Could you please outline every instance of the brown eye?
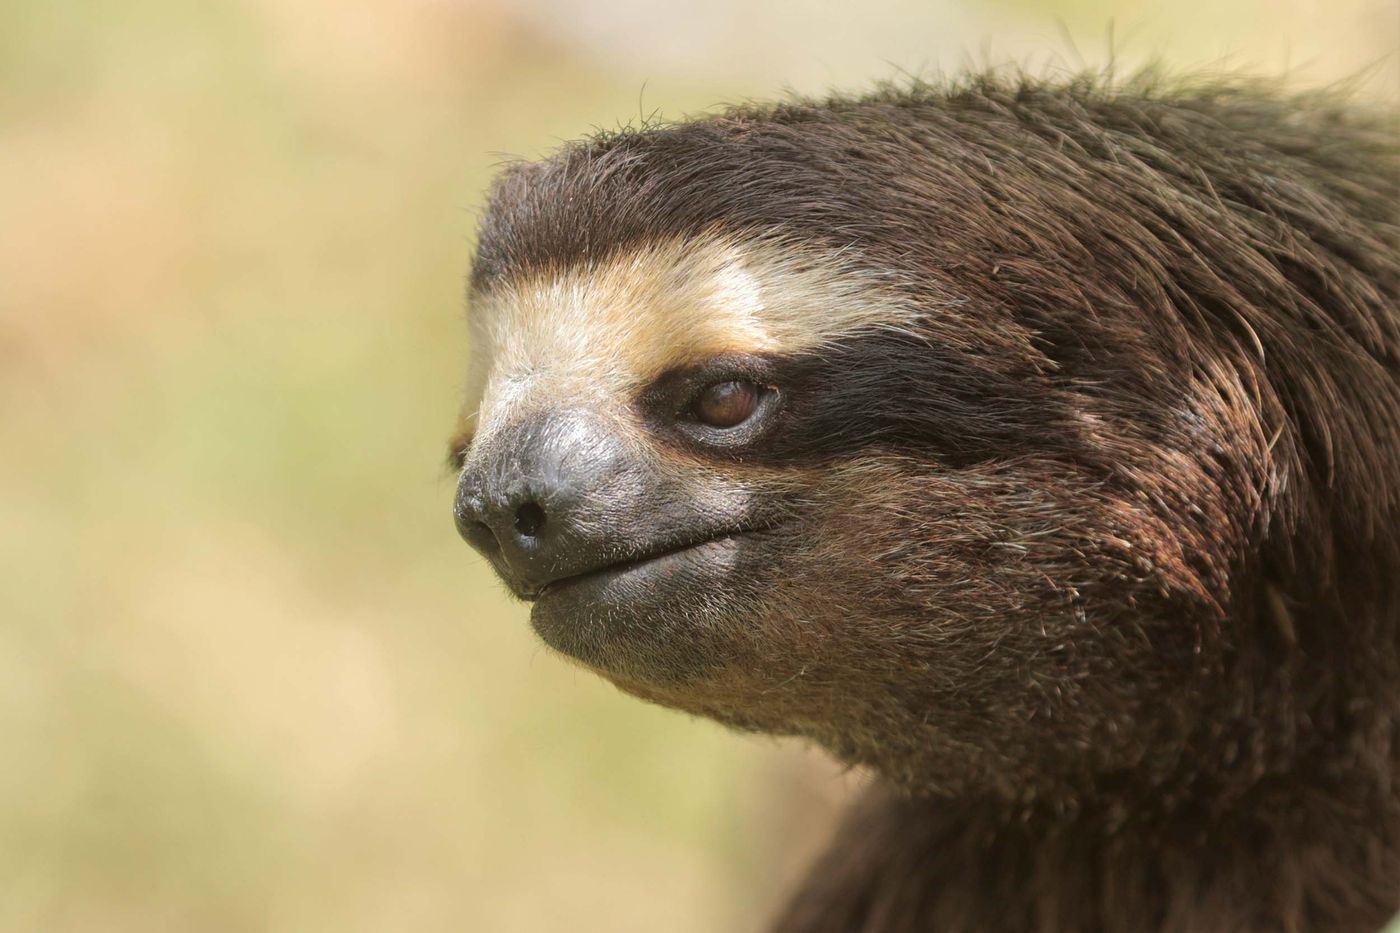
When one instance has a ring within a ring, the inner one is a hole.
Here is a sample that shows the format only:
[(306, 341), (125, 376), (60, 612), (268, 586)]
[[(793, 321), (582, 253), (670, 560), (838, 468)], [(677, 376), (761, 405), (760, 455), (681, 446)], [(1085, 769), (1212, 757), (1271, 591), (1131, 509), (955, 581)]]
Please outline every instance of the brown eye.
[(693, 403), (690, 412), (697, 421), (716, 428), (729, 428), (739, 425), (753, 415), (758, 406), (760, 395), (759, 387), (752, 382), (735, 380), (716, 383), (703, 390)]

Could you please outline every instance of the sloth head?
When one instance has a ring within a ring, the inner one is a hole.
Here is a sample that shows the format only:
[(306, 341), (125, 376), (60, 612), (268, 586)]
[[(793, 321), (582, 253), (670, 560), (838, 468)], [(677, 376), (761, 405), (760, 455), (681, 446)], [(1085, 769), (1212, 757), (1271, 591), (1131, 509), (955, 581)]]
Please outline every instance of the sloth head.
[[(1313, 298), (1270, 272), (1262, 210), (1220, 220), (1221, 197), (1257, 205), (1274, 194), (1219, 120), (1170, 141), (1123, 129), (1128, 112), (1144, 127), (1178, 112), (1172, 102), (986, 84), (952, 92), (893, 92), (864, 99), (741, 110), (697, 122), (595, 138), (507, 172), (497, 185), (480, 236), (469, 306), (473, 358), (457, 458), (457, 526), (530, 609), (532, 626), (547, 643), (634, 694), (748, 729), (807, 736), (916, 790), (1034, 796), (1119, 774), (1169, 775), (1203, 732), (1229, 739), (1221, 711), (1237, 707), (1224, 669), (1297, 646), (1286, 612), (1337, 559), (1332, 541), (1299, 537), (1319, 509), (1346, 523), (1347, 503), (1314, 497), (1306, 395), (1361, 392), (1322, 375), (1282, 396), (1262, 359), (1285, 365), (1298, 348), (1268, 324), (1288, 314), (1322, 320)], [(1395, 490), (1373, 477), (1392, 455), (1371, 440), (1326, 465), (1334, 498), (1370, 472), (1369, 512), (1394, 506)], [(1330, 324), (1316, 339), (1341, 354), (1369, 358), (1363, 341)], [(1335, 451), (1358, 426), (1346, 419), (1326, 425)], [(1328, 308), (1368, 312), (1360, 292)]]

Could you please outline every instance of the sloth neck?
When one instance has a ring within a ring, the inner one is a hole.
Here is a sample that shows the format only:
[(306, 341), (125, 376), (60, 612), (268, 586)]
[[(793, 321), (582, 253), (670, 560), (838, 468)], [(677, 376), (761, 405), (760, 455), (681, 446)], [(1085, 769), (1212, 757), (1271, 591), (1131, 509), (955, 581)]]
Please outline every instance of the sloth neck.
[(1199, 778), (1170, 795), (1123, 779), (1067, 804), (1009, 806), (1004, 800), (913, 797), (878, 784), (848, 819), (834, 845), (776, 930), (782, 933), (1004, 933), (1351, 933), (1380, 929), (1400, 908), (1400, 769), (1394, 764), (1400, 733), (1392, 724), (1387, 741), (1391, 762), (1337, 748), (1333, 759), (1301, 762), (1297, 769), (1233, 787)]
[(1276, 586), (1286, 599), (1257, 599), (1237, 618), (1240, 641), (1214, 691), (1202, 699), (1199, 723), (1170, 756), (1145, 756), (1136, 769), (1044, 790), (1025, 803), (970, 791), (918, 795), (878, 783), (847, 820), (829, 854), (820, 862), (774, 931), (794, 933), (1358, 933), (1378, 931), (1400, 911), (1400, 581), (1389, 569), (1357, 560), (1352, 571), (1338, 573), (1329, 603), (1301, 583)]
[(1014, 811), (993, 802), (910, 797), (878, 786), (848, 819), (837, 841), (775, 930), (781, 933), (1210, 933), (1294, 933), (1351, 933), (1380, 929), (1400, 907), (1400, 822), (1394, 794), (1375, 786), (1289, 787), (1281, 780), (1238, 799), (1232, 810), (1179, 801), (1172, 814), (1124, 813), (1117, 803), (1058, 812)]

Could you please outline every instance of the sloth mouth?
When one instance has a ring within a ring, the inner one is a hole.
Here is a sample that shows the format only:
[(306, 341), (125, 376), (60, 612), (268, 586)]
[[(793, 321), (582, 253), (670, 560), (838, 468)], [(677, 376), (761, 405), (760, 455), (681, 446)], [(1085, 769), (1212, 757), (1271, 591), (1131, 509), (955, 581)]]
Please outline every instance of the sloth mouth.
[(631, 572), (677, 560), (696, 551), (734, 541), (768, 529), (760, 527), (736, 529), (722, 532), (703, 538), (666, 546), (595, 567), (549, 581), (524, 598), (532, 603), (550, 593), (569, 589), (591, 582), (599, 582), (623, 576)]

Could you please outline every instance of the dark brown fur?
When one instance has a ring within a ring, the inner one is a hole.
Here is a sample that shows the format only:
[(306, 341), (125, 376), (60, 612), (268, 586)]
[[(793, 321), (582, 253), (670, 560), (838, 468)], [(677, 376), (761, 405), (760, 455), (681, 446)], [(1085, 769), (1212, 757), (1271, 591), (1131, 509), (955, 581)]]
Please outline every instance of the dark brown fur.
[[(652, 241), (719, 230), (847, 254), (929, 309), (919, 337), (932, 349), (916, 379), (883, 383), (875, 376), (907, 365), (897, 349), (854, 349), (847, 373), (874, 388), (846, 398), (844, 445), (763, 464), (806, 484), (799, 546), (787, 544), (728, 607), (761, 620), (712, 652), (721, 675), (659, 677), (640, 655), (594, 664), (629, 691), (745, 727), (808, 736), (886, 779), (849, 823), (776, 929), (841, 933), (1148, 933), (1377, 930), (1400, 904), (1400, 183), (1395, 124), (1324, 97), (1294, 97), (1242, 84), (1124, 88), (977, 77), (947, 88), (913, 87), (859, 98), (742, 108), (696, 122), (600, 137), (507, 173), (494, 194), (472, 279), (478, 292), (511, 275), (591, 262)], [(859, 509), (847, 501), (852, 468), (873, 487)]]

